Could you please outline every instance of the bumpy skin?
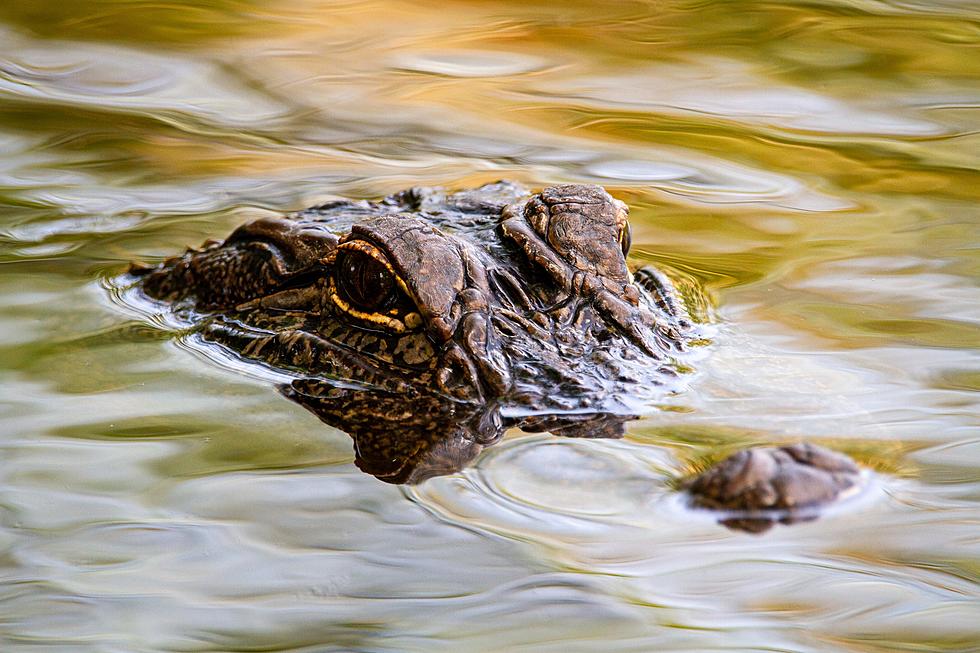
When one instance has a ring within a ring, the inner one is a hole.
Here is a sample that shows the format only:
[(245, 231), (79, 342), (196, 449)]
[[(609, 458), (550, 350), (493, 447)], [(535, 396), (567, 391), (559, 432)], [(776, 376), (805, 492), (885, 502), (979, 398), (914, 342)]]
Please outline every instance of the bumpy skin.
[[(676, 375), (668, 358), (685, 350), (690, 326), (666, 277), (649, 268), (634, 276), (627, 267), (622, 242), (628, 233), (627, 208), (598, 186), (558, 186), (533, 196), (517, 185), (502, 182), (451, 195), (419, 187), (377, 202), (337, 201), (282, 218), (264, 219), (241, 226), (228, 238), (150, 268), (133, 267), (147, 295), (173, 303), (177, 311), (199, 326), (205, 339), (221, 343), (249, 358), (317, 380), (351, 382), (368, 389), (403, 394), (420, 393), (474, 406), (498, 403), (530, 412), (587, 410), (627, 412), (617, 397), (659, 396)], [(368, 251), (382, 259), (397, 281), (397, 298), (383, 311), (353, 311), (344, 294), (336, 257), (345, 247)]]
[(552, 186), (533, 196), (516, 184), (500, 182), (472, 190), (449, 194), (426, 188), (409, 189), (378, 202), (338, 200), (285, 217), (258, 220), (240, 227), (227, 238), (151, 267), (134, 265), (130, 270), (147, 296), (170, 303), (176, 313), (195, 326), (202, 338), (296, 377), (281, 392), (352, 436), (359, 467), (389, 482), (414, 482), (460, 469), (511, 426), (581, 437), (620, 437), (633, 401), (648, 401), (675, 388), (675, 364), (695, 332), (667, 277), (651, 267), (631, 272), (626, 263), (629, 240), (628, 208), (596, 185)]
[(778, 447), (758, 447), (738, 452), (688, 482), (686, 488), (696, 506), (728, 511), (732, 515), (723, 522), (731, 527), (756, 532), (767, 530), (775, 522), (789, 523), (816, 518), (815, 509), (858, 489), (861, 481), (860, 469), (846, 456), (809, 443), (801, 443)]

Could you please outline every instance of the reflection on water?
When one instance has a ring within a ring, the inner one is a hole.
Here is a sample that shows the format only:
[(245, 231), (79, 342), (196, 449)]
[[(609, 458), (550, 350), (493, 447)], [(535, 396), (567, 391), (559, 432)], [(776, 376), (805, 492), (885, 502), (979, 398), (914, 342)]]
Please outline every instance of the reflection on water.
[[(972, 50), (980, 15), (969, 2), (669, 3), (444, 3), (436, 8), (413, 2), (229, 1), (149, 3), (97, 0), (63, 3), (9, 0), (0, 6), (0, 453), (0, 637), (4, 650), (38, 646), (65, 651), (406, 650), (971, 650), (979, 637), (976, 536), (979, 455), (977, 389), (977, 65)], [(583, 440), (511, 433), (464, 471), (401, 489), (356, 471), (348, 438), (278, 398), (267, 383), (203, 360), (166, 325), (119, 313), (100, 285), (134, 259), (171, 254), (267, 212), (300, 209), (328, 196), (378, 197), (412, 185), (474, 186), (502, 177), (536, 187), (567, 181), (601, 183), (631, 205), (635, 263), (653, 262), (710, 291), (720, 327), (690, 391), (663, 399), (659, 413), (629, 425), (623, 440)], [(803, 438), (825, 440), (880, 472), (881, 488), (835, 515), (755, 537), (733, 533), (676, 506), (671, 481), (738, 447)]]

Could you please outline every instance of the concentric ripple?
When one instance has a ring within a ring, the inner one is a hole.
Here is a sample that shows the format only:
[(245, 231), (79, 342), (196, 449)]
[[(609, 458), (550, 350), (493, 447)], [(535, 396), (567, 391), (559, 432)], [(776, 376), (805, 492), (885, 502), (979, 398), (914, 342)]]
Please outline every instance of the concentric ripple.
[[(530, 537), (574, 543), (584, 540), (630, 537), (667, 536), (676, 529), (683, 538), (690, 535), (690, 529), (711, 531), (719, 521), (759, 516), (699, 509), (690, 506), (687, 495), (673, 488), (671, 481), (683, 473), (668, 450), (626, 441), (562, 439), (536, 435), (514, 438), (490, 450), (474, 468), (454, 477), (437, 478), (405, 490), (408, 496), (446, 521), (518, 539)], [(885, 495), (880, 477), (865, 469), (860, 484), (837, 505), (800, 514), (772, 513), (772, 519), (798, 523), (868, 510)]]
[(405, 490), (411, 498), (446, 520), (518, 538), (534, 533), (538, 536), (574, 540), (614, 528), (645, 528), (650, 524), (677, 519), (676, 510), (669, 507), (671, 493), (665, 482), (677, 472), (664, 450), (623, 441), (562, 439), (538, 435), (515, 438), (491, 449), (475, 467), (458, 476), (434, 479)]

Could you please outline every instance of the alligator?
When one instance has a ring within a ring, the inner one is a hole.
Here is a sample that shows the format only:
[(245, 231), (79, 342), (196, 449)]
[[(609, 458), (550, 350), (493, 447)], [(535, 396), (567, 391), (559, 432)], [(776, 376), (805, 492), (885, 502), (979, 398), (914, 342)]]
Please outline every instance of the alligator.
[[(389, 483), (413, 483), (461, 469), (512, 427), (572, 437), (622, 438), (625, 422), (658, 398), (682, 389), (690, 367), (684, 360), (704, 339), (698, 320), (692, 319), (668, 275), (650, 265), (631, 270), (627, 260), (632, 239), (627, 206), (595, 185), (559, 185), (532, 194), (518, 184), (502, 181), (455, 193), (418, 186), (377, 201), (336, 199), (293, 214), (250, 221), (226, 237), (154, 265), (132, 264), (129, 272), (137, 289), (191, 325), (200, 339), (288, 376), (279, 392), (353, 437), (357, 467)], [(729, 512), (726, 525), (756, 531), (775, 521), (793, 522), (797, 511), (831, 503), (858, 485), (859, 469), (844, 456), (809, 445), (747, 450), (684, 484), (694, 506)]]

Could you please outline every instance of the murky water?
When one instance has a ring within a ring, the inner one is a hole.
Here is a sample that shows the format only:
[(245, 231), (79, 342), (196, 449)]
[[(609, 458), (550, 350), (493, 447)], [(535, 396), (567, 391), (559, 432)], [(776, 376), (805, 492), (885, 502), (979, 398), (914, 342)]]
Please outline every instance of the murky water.
[[(980, 92), (980, 9), (975, 2), (565, 2), (359, 2), (224, 0), (147, 3), (130, 0), (5, 0), (0, 6), (0, 641), (4, 650), (87, 651), (819, 651), (975, 651), (980, 641), (980, 457), (978, 235)], [(123, 312), (103, 285), (132, 259), (152, 259), (219, 235), (264, 210), (297, 210), (328, 194), (375, 198), (412, 185), (470, 186), (502, 177), (536, 186), (569, 181), (599, 182), (632, 205), (634, 256), (701, 283), (715, 304), (715, 341), (692, 386), (616, 441), (583, 441), (514, 433), (465, 471), (408, 488), (384, 484), (354, 468), (350, 439), (278, 396), (268, 382), (209, 361), (166, 326)], [(875, 490), (819, 520), (754, 535), (732, 532), (680, 506), (670, 484), (688, 469), (744, 445), (799, 439), (833, 445), (877, 471)]]

